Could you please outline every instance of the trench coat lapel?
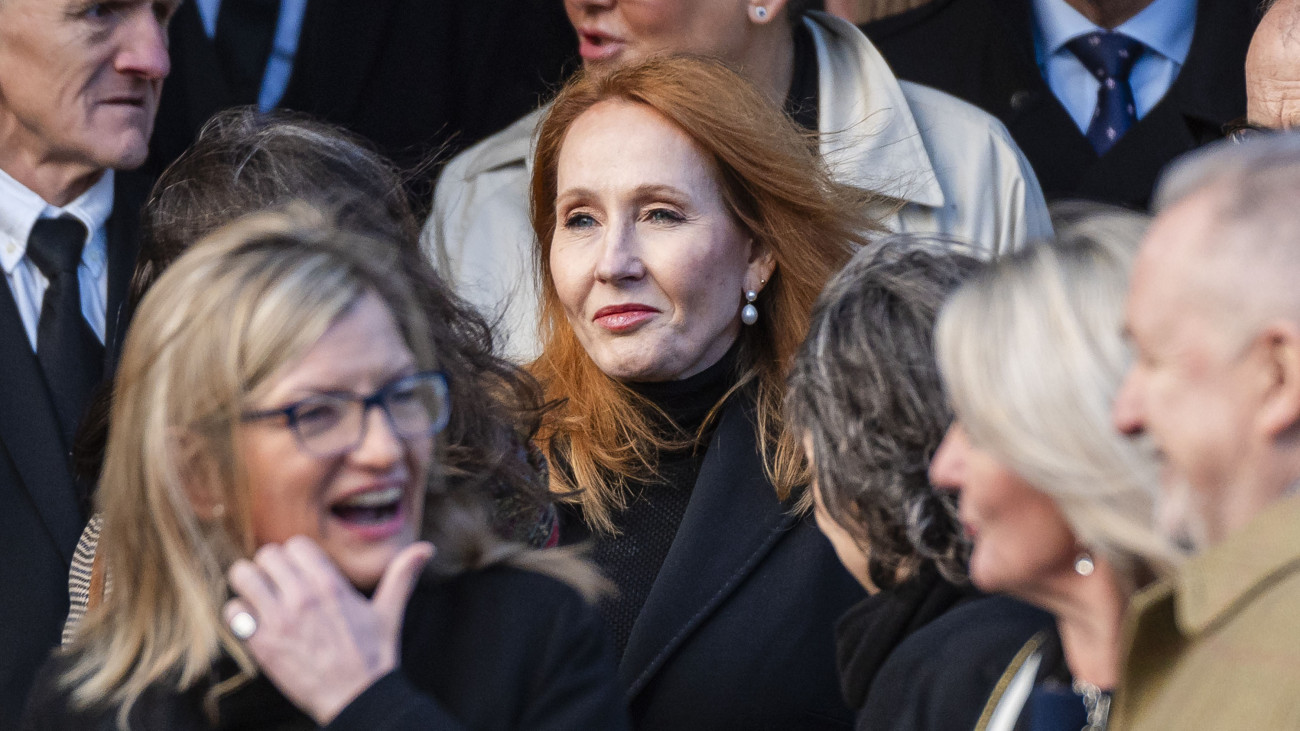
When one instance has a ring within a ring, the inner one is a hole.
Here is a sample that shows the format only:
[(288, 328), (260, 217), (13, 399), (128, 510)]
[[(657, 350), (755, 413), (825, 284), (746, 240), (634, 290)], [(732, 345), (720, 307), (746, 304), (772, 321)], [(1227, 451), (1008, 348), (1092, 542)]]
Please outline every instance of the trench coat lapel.
[(725, 408), (709, 446), (689, 504), (674, 541), (630, 635), (618, 672), (632, 701), (684, 642), (731, 596), (797, 520), (787, 504), (780, 502), (766, 477), (757, 448), (752, 405), (741, 396)]

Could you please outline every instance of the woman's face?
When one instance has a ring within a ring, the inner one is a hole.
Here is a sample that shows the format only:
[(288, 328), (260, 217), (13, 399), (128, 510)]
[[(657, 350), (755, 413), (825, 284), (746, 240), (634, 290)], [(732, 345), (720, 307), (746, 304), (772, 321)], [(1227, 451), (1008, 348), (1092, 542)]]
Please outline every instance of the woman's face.
[(1073, 575), (1073, 564), (1079, 550), (1077, 541), (1055, 502), (1005, 466), (993, 455), (971, 442), (960, 423), (955, 421), (946, 434), (931, 463), (930, 480), (937, 488), (955, 490), (959, 493), (959, 512), (962, 523), (973, 544), (970, 565), (971, 580), (983, 591), (1011, 594), (1032, 601), (1049, 593), (1056, 582)]
[(580, 40), (580, 54), (587, 65), (626, 65), (654, 55), (688, 53), (713, 56), (735, 63), (743, 57), (749, 40), (748, 10), (751, 0), (565, 0), (566, 12)]
[[(424, 496), (423, 489), (432, 454), (432, 437), (404, 440), (396, 435), (382, 409), (372, 408), (366, 413), (364, 438), (353, 449), (325, 459), (305, 451), (284, 419), (275, 417), (245, 423), (237, 437), (252, 493), (252, 525), (256, 544), (280, 543), (297, 534), (314, 539), (353, 584), (366, 591), (375, 587), (393, 556), (417, 539)], [(368, 396), (398, 378), (416, 373), (417, 365), (385, 304), (373, 294), (366, 294), (299, 359), (272, 376), (269, 392), (248, 407), (249, 412), (281, 408), (323, 392)]]
[(566, 317), (587, 353), (605, 374), (622, 381), (666, 381), (686, 378), (717, 362), (738, 336), (745, 289), (759, 290), (772, 271), (771, 257), (755, 256), (752, 242), (726, 209), (713, 164), (683, 131), (645, 105), (605, 100), (576, 118), (568, 131), (558, 157), (556, 223), (549, 259), (552, 278)]

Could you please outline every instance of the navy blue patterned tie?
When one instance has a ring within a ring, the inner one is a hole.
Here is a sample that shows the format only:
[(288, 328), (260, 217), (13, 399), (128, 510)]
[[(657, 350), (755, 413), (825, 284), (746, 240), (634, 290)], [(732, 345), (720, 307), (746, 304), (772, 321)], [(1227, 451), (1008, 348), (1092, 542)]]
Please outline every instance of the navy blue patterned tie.
[(1096, 107), (1086, 133), (1087, 138), (1099, 155), (1104, 155), (1118, 139), (1124, 135), (1137, 119), (1134, 96), (1129, 77), (1134, 63), (1147, 47), (1143, 43), (1123, 34), (1111, 31), (1096, 31), (1069, 41), (1066, 47), (1100, 83)]

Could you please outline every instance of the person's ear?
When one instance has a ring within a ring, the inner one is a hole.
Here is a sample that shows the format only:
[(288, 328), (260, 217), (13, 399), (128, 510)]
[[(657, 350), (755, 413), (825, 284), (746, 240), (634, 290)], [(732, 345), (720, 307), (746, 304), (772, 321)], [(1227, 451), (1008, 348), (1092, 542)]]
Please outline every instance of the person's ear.
[(760, 294), (766, 285), (771, 280), (776, 268), (776, 260), (770, 247), (763, 246), (756, 242), (751, 242), (750, 257), (745, 276), (745, 288)]
[(1268, 325), (1257, 337), (1254, 345), (1262, 362), (1262, 387), (1257, 422), (1262, 432), (1273, 439), (1300, 429), (1300, 328), (1293, 322), (1279, 320)]
[(225, 516), (227, 508), (221, 486), (222, 482), (218, 467), (209, 450), (203, 447), (201, 438), (189, 431), (178, 430), (172, 434), (172, 447), (175, 451), (177, 467), (183, 488), (197, 517), (203, 522), (217, 521)]

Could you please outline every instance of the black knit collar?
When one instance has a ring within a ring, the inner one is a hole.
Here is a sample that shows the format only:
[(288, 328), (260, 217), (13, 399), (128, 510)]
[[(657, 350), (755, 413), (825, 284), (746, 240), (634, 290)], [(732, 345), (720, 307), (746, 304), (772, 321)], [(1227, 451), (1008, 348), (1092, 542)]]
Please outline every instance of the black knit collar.
[(667, 414), (677, 428), (689, 434), (698, 429), (708, 414), (734, 384), (739, 376), (736, 369), (740, 345), (738, 340), (717, 362), (698, 373), (681, 380), (659, 382), (627, 383), (628, 387)]

